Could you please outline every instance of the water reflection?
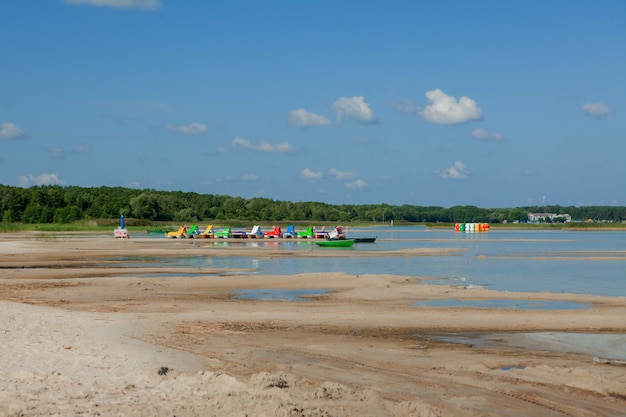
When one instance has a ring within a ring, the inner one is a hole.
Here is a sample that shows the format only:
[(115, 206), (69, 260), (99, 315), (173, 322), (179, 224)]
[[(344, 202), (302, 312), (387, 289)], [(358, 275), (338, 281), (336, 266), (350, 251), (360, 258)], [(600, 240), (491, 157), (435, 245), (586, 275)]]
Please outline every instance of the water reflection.
[[(236, 242), (206, 241), (208, 249), (221, 246), (258, 247), (270, 245), (279, 250), (303, 252), (303, 257), (294, 256), (266, 257), (261, 253), (257, 256), (212, 256), (170, 259), (158, 259), (162, 264), (198, 267), (254, 269), (256, 274), (290, 275), (308, 272), (343, 272), (356, 275), (369, 274), (387, 274), (429, 278), (428, 283), (437, 284), (487, 287), (501, 291), (586, 293), (600, 295), (626, 296), (626, 231), (494, 230), (484, 233), (467, 233), (444, 229), (429, 229), (422, 227), (389, 226), (369, 229), (351, 227), (348, 232), (349, 237), (378, 237), (374, 244), (354, 244), (354, 257), (332, 257), (333, 251), (316, 247), (313, 240), (296, 239), (281, 241), (268, 240)], [(456, 256), (426, 256), (358, 257), (361, 252), (402, 250), (413, 248), (451, 248), (464, 250)], [(324, 251), (328, 256), (312, 258), (305, 256), (307, 251)]]
[(310, 289), (246, 289), (233, 291), (234, 298), (246, 300), (275, 301), (309, 301), (317, 297), (327, 294), (330, 290)]
[(591, 303), (572, 302), (566, 301), (544, 300), (530, 300), (508, 299), (469, 300), (449, 299), (437, 300), (421, 301), (411, 304), (417, 307), (423, 306), (434, 307), (459, 307), (482, 308), (499, 308), (521, 310), (570, 310), (587, 308), (591, 307)]

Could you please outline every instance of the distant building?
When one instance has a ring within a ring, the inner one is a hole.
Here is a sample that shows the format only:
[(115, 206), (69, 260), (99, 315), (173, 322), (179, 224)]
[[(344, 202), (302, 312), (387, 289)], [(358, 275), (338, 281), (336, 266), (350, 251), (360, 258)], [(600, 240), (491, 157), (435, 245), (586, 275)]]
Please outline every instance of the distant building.
[(571, 222), (571, 215), (567, 214), (544, 213), (528, 213), (528, 223), (536, 223), (540, 222), (540, 219), (548, 220), (551, 222), (556, 218), (564, 218), (566, 222)]

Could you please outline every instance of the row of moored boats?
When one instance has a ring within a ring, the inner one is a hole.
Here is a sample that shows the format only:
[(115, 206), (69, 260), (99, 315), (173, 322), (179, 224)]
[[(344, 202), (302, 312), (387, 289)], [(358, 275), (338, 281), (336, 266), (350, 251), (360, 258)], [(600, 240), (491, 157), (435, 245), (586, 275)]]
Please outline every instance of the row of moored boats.
[(315, 242), (320, 246), (340, 246), (342, 247), (351, 246), (355, 243), (364, 242), (373, 243), (377, 238), (361, 238), (351, 239), (346, 236), (347, 229), (341, 226), (336, 226), (328, 232), (324, 226), (318, 231), (314, 226), (310, 226), (303, 230), (297, 231), (294, 225), (291, 225), (283, 232), (280, 226), (274, 226), (271, 230), (263, 231), (259, 225), (255, 225), (250, 231), (240, 230), (235, 230), (227, 226), (220, 230), (214, 230), (213, 226), (209, 225), (202, 230), (196, 224), (190, 227), (184, 225), (175, 231), (166, 232), (165, 236), (169, 238), (212, 238), (216, 239), (220, 238), (259, 239), (281, 238), (308, 239), (322, 239)]

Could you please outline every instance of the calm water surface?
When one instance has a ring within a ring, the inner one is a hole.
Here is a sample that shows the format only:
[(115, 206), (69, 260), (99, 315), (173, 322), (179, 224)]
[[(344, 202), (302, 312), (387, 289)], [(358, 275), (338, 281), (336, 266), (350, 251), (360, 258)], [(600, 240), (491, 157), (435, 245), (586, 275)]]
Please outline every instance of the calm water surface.
[[(388, 274), (429, 278), (430, 283), (469, 286), (481, 286), (500, 291), (538, 292), (543, 291), (626, 296), (626, 231), (562, 231), (526, 230), (493, 230), (481, 233), (468, 233), (451, 230), (428, 229), (420, 226), (396, 226), (367, 229), (349, 229), (349, 237), (378, 237), (375, 244), (357, 244), (353, 249), (319, 248), (310, 240), (295, 240), (282, 243), (268, 240), (236, 242), (231, 245), (248, 246), (270, 245), (292, 251), (326, 251), (328, 258), (210, 256), (173, 260), (186, 266), (220, 268), (254, 268), (257, 274), (295, 274), (307, 272), (329, 272), (342, 271), (351, 274)], [(452, 256), (358, 257), (359, 252), (396, 250), (408, 248), (457, 248), (463, 250)], [(351, 250), (356, 257), (332, 257), (339, 250)], [(211, 245), (229, 245), (225, 242), (211, 241)]]
[[(251, 268), (254, 274), (295, 274), (307, 272), (321, 272), (342, 271), (351, 274), (389, 274), (427, 278), (431, 284), (449, 284), (465, 286), (481, 286), (501, 291), (585, 293), (599, 295), (626, 296), (626, 231), (569, 231), (495, 230), (485, 233), (462, 233), (446, 230), (396, 226), (372, 229), (350, 229), (349, 237), (378, 237), (375, 244), (357, 244), (352, 250), (356, 256), (348, 258), (332, 256), (338, 249), (316, 247), (312, 241), (298, 240), (283, 243), (267, 240), (238, 242), (231, 244), (250, 247), (267, 245), (292, 251), (325, 251), (328, 256), (323, 258), (211, 256), (163, 259), (157, 261), (173, 265), (213, 268)], [(626, 339), (624, 335), (553, 333), (447, 335), (450, 342), (477, 344), (495, 343), (525, 348), (574, 352), (626, 361)], [(244, 290), (234, 296), (245, 299), (266, 300), (305, 301), (310, 297), (322, 295), (325, 291), (306, 289), (288, 291), (267, 289), (262, 291)], [(454, 256), (396, 257), (358, 257), (359, 252), (396, 250), (407, 248), (457, 248), (463, 250)], [(487, 307), (534, 309), (576, 309), (589, 307), (583, 303), (565, 303), (530, 300), (487, 300)], [(441, 307), (463, 305), (466, 301), (446, 300)], [(210, 241), (208, 247), (229, 244), (224, 242)], [(436, 335), (432, 338), (440, 338), (445, 336)]]

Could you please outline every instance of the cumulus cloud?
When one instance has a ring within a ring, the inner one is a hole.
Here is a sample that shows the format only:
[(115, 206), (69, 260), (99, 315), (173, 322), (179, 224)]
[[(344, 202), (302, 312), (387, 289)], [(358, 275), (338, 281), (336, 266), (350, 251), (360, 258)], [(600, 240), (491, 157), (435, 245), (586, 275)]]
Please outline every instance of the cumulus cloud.
[(333, 168), (329, 169), (329, 174), (333, 177), (338, 180), (349, 180), (355, 178), (356, 176), (354, 173), (350, 172), (340, 171)]
[(472, 137), (473, 137), (479, 140), (486, 141), (492, 140), (495, 141), (502, 140), (504, 136), (500, 133), (496, 132), (491, 132), (485, 129), (481, 128), (476, 128), (478, 129), (474, 129), (471, 133)]
[(32, 175), (22, 176), (17, 176), (18, 185), (22, 187), (28, 187), (34, 185), (61, 185), (65, 183), (59, 179), (57, 174), (51, 173), (45, 173), (47, 174), (42, 174), (36, 177)]
[(304, 168), (300, 173), (300, 177), (310, 182), (313, 182), (319, 180), (323, 177), (323, 173), (321, 171), (315, 172), (308, 168)]
[(418, 113), (429, 122), (440, 124), (460, 124), (479, 119), (482, 117), (482, 111), (476, 102), (471, 98), (464, 96), (457, 100), (455, 97), (447, 95), (440, 88), (426, 92), (425, 94), (429, 102), (427, 106)]
[(441, 172), (440, 177), (444, 179), (464, 179), (468, 177), (468, 172), (464, 164), (460, 161), (456, 161), (452, 166), (448, 168)]
[(332, 108), (336, 114), (337, 120), (341, 121), (345, 118), (350, 118), (362, 124), (369, 124), (376, 123), (376, 119), (370, 105), (364, 101), (364, 97), (360, 96), (355, 96), (350, 98), (342, 97), (333, 104)]
[(313, 126), (322, 126), (331, 124), (331, 121), (327, 117), (310, 112), (309, 112), (302, 108), (288, 112), (288, 118), (289, 124), (293, 127), (299, 128)]
[(253, 174), (244, 174), (242, 178), (245, 181), (256, 181), (260, 178), (257, 175)]
[(607, 116), (611, 113), (611, 109), (607, 106), (601, 103), (589, 103), (582, 106), (582, 111), (587, 115), (591, 117), (600, 118)]
[(233, 146), (251, 150), (259, 152), (270, 153), (286, 153), (293, 152), (294, 149), (289, 143), (285, 142), (277, 144), (272, 144), (262, 141), (258, 144), (254, 144), (250, 141), (244, 138), (239, 137), (235, 137), (232, 142)]
[(9, 139), (23, 137), (24, 133), (21, 128), (14, 124), (10, 122), (5, 122), (0, 125), (0, 138)]
[(356, 179), (356, 180), (350, 182), (346, 182), (344, 185), (346, 188), (354, 190), (359, 190), (363, 189), (367, 187), (367, 183), (364, 181), (360, 179)]
[(65, 0), (65, 3), (71, 5), (81, 5), (83, 4), (95, 6), (100, 6), (124, 9), (141, 9), (157, 11), (161, 8), (161, 0)]
[(194, 135), (201, 134), (207, 131), (208, 129), (207, 125), (200, 123), (189, 123), (191, 124), (177, 126), (170, 124), (166, 125), (166, 129), (171, 131), (188, 135)]

